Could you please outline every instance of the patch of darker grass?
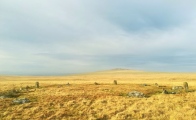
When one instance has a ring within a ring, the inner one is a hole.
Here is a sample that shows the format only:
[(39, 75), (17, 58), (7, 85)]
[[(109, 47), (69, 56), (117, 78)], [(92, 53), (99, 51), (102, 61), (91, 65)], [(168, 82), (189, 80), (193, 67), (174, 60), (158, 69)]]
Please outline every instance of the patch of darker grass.
[(119, 96), (121, 96), (126, 97), (127, 95), (127, 93), (125, 93), (121, 92), (120, 94), (119, 92)]
[(2, 92), (1, 91), (0, 96), (4, 96), (6, 98), (15, 98), (20, 96), (21, 94), (21, 93), (15, 90), (7, 90), (9, 91)]

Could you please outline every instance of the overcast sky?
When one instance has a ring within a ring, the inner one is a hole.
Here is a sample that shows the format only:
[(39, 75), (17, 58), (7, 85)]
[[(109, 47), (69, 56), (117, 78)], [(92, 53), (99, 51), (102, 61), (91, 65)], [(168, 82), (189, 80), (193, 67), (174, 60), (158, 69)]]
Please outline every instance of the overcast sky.
[(69, 73), (77, 73), (104, 70), (115, 68), (124, 68), (140, 70), (157, 71), (192, 72), (196, 72), (196, 0), (145, 0), (58, 0), (0, 0), (0, 74), (25, 75), (61, 75)]

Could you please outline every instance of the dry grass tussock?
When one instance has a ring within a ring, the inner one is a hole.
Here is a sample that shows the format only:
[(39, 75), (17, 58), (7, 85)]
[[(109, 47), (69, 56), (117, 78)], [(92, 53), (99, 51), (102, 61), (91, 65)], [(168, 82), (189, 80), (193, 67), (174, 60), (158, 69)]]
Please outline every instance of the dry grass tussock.
[[(136, 120), (140, 119), (149, 120), (196, 120), (196, 110), (196, 74), (174, 73), (154, 73), (137, 71), (123, 70), (114, 70), (112, 71), (108, 71), (93, 73), (78, 75), (67, 76), (39, 77), (30, 77), (0, 76), (0, 96), (9, 91), (14, 89), (17, 90), (21, 87), (30, 86), (34, 86), (36, 81), (39, 81), (41, 87), (33, 91), (23, 91), (12, 97), (1, 99), (0, 97), (0, 119), (3, 120), (21, 119), (25, 120), (29, 119), (42, 120), (62, 120), (60, 119), (69, 120), (105, 120), (109, 119), (114, 120)], [(161, 86), (166, 86), (165, 89), (170, 92), (173, 85), (182, 86), (184, 81), (189, 83), (189, 91), (184, 93), (184, 90), (179, 91), (178, 94), (161, 94), (163, 88), (154, 86), (154, 83), (157, 83)], [(135, 98), (127, 97), (127, 93), (134, 90), (142, 92), (147, 96), (144, 98)], [(28, 98), (31, 102), (23, 104), (13, 104), (12, 100), (16, 98)], [(114, 79), (118, 81), (118, 85), (113, 84)], [(100, 84), (98, 85), (94, 85), (94, 81)], [(69, 81), (70, 85), (66, 85)], [(148, 84), (144, 86), (140, 84)]]

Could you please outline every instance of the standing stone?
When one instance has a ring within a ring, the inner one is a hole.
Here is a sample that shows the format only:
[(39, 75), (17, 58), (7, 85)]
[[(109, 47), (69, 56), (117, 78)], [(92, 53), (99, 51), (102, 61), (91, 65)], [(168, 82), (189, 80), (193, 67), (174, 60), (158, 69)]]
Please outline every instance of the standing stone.
[(96, 82), (93, 84), (98, 85), (100, 84)]
[(155, 86), (159, 86), (158, 83), (155, 83)]
[(188, 92), (188, 84), (189, 83), (185, 82), (184, 81), (183, 86), (185, 90), (185, 92)]
[(117, 80), (114, 80), (113, 82), (116, 86), (117, 84)]
[(29, 91), (30, 88), (27, 84), (26, 89), (26, 91)]
[(39, 82), (36, 82), (35, 85), (36, 88), (39, 88)]
[(167, 90), (163, 89), (162, 94), (169, 94), (169, 92)]
[(69, 86), (70, 86), (70, 85), (69, 81), (66, 85)]

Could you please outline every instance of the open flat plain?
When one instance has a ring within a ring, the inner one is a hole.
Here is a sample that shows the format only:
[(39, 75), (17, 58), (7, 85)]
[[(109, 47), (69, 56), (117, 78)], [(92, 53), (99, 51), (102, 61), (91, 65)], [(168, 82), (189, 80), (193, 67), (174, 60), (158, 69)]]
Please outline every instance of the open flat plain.
[[(73, 120), (142, 120), (196, 120), (196, 73), (169, 73), (149, 72), (126, 70), (118, 70), (102, 71), (93, 73), (64, 76), (0, 76), (0, 96), (11, 90), (15, 90), (18, 91), (17, 96), (13, 96), (9, 98), (0, 98), (0, 120)], [(183, 82), (188, 82), (189, 88), (188, 92), (181, 90), (176, 92), (176, 94), (161, 94), (163, 88), (172, 93), (171, 86), (183, 86)], [(131, 91), (138, 91), (144, 93), (146, 97), (140, 98), (132, 97), (128, 97), (127, 93)], [(22, 104), (14, 104), (12, 101), (17, 98), (26, 98), (30, 100), (30, 102)], [(35, 82), (39, 82), (40, 88), (34, 89)], [(30, 87), (29, 91), (19, 90), (21, 88), (25, 88), (26, 86)], [(117, 80), (118, 84), (114, 86), (113, 81)], [(154, 84), (156, 83), (160, 86), (158, 87)], [(98, 85), (94, 85), (95, 81)]]

